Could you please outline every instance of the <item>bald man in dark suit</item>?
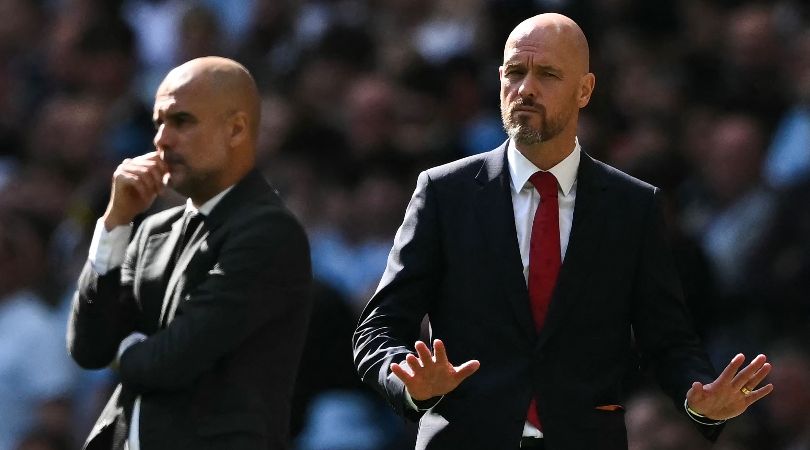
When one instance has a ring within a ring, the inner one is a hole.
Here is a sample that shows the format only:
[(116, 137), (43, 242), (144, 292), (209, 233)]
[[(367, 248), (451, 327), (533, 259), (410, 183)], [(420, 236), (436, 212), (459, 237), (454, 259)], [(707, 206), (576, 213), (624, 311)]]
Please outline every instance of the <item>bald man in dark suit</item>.
[[(771, 368), (762, 354), (743, 367), (744, 355), (737, 355), (717, 377), (692, 326), (666, 242), (658, 189), (591, 158), (580, 146), (576, 136), (579, 110), (588, 104), (596, 82), (589, 70), (587, 39), (574, 21), (560, 14), (544, 14), (525, 20), (512, 31), (506, 43), (500, 73), (502, 118), (510, 139), (496, 150), (421, 172), (378, 288), (363, 312), (354, 336), (355, 363), (361, 378), (383, 395), (400, 414), (420, 420), (416, 449), (492, 449), (542, 448), (550, 450), (627, 450), (622, 383), (635, 343), (654, 367), (661, 387), (710, 440), (716, 438), (727, 419), (737, 416), (772, 390), (772, 385), (757, 388)], [(429, 317), (433, 348), (418, 340), (421, 320)]]
[[(308, 322), (311, 275), (308, 244), (303, 229), (254, 166), (259, 120), (259, 93), (251, 76), (243, 66), (226, 58), (210, 57), (192, 60), (172, 70), (158, 88), (154, 110), (156, 151), (123, 162), (114, 173), (109, 207), (98, 223), (88, 261), (80, 277), (69, 325), (68, 342), (71, 355), (84, 368), (102, 368), (116, 360), (121, 382), (89, 436), (84, 448), (110, 450), (242, 449), (247, 450), (288, 449), (288, 430), (293, 386)], [(187, 204), (146, 217), (129, 241), (133, 219), (152, 204), (165, 185), (188, 198)]]

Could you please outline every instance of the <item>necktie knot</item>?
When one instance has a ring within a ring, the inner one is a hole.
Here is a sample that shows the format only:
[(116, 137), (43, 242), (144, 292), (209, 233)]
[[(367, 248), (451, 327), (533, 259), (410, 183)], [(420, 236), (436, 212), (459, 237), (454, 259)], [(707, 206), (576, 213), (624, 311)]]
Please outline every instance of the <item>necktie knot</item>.
[(181, 249), (185, 247), (196, 233), (203, 221), (205, 216), (198, 211), (188, 210), (185, 214), (183, 228), (179, 248)]
[(556, 177), (550, 172), (538, 171), (533, 174), (529, 179), (529, 180), (534, 186), (540, 194), (542, 198), (556, 198), (557, 196), (558, 185)]

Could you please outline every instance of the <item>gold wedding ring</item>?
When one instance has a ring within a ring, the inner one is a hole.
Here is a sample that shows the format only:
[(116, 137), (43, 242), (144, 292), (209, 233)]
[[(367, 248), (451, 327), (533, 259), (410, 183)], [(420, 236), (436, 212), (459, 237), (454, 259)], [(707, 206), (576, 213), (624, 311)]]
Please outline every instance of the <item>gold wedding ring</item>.
[(744, 386), (740, 390), (743, 394), (747, 396), (747, 395), (751, 394), (752, 390), (751, 390)]

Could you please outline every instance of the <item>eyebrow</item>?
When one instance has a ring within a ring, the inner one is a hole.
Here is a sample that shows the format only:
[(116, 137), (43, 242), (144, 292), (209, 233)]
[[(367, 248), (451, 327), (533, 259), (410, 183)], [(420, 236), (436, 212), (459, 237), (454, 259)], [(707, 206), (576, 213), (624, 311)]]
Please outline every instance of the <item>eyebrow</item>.
[[(546, 64), (536, 64), (531, 67), (540, 69), (546, 71), (558, 72), (562, 72), (561, 68), (552, 65)], [(503, 68), (525, 67), (527, 66), (524, 62), (520, 61), (510, 61), (503, 64)]]
[(175, 112), (168, 112), (164, 114), (164, 119), (162, 120), (157, 116), (153, 116), (153, 124), (157, 125), (166, 121), (189, 120), (196, 120), (196, 117), (192, 114), (188, 112), (184, 111), (179, 111)]

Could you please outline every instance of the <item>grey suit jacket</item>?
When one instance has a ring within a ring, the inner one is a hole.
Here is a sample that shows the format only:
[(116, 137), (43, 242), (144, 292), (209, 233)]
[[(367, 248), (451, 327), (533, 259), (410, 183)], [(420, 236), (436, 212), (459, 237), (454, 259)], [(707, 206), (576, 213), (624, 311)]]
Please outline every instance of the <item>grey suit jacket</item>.
[(86, 448), (120, 449), (126, 437), (133, 397), (141, 395), (140, 436), (141, 450), (172, 449), (287, 449), (291, 395), (309, 316), (311, 275), (308, 243), (302, 228), (260, 174), (253, 170), (227, 193), (206, 219), (204, 233), (172, 264), (172, 255), (180, 237), (183, 207), (169, 209), (146, 218), (133, 236), (122, 267), (99, 277), (88, 263), (81, 274), (68, 329), (68, 343), (71, 356), (84, 368), (103, 368), (112, 362), (121, 339), (137, 330), (149, 338), (127, 349), (121, 357), (118, 369), (121, 383), (87, 439)]

